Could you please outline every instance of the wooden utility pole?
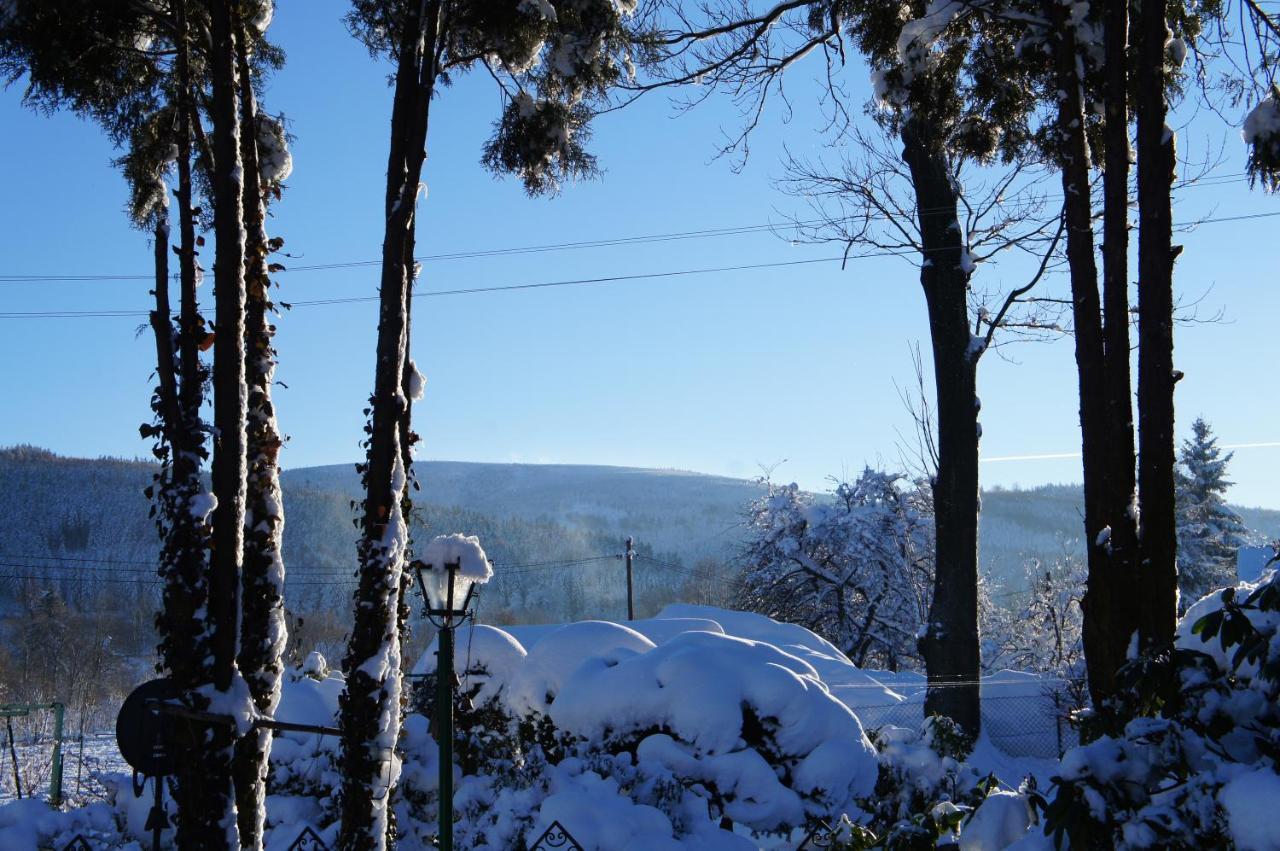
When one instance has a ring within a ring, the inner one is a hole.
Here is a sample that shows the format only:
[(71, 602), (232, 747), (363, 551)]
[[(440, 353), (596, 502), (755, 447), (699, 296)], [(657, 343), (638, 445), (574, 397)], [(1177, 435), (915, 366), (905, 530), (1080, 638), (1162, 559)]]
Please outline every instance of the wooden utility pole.
[(633, 578), (634, 540), (630, 536), (625, 539), (625, 557), (626, 580), (627, 604), (627, 616), (629, 621), (635, 619), (634, 609)]

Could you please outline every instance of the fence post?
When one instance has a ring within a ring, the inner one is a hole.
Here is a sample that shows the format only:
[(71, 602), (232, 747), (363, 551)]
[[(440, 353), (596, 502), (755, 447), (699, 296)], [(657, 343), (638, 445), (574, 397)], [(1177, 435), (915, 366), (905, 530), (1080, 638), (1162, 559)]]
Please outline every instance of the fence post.
[(65, 706), (62, 702), (53, 702), (52, 707), (54, 714), (53, 747), (50, 786), (50, 804), (55, 808), (61, 808), (63, 793), (63, 730)]

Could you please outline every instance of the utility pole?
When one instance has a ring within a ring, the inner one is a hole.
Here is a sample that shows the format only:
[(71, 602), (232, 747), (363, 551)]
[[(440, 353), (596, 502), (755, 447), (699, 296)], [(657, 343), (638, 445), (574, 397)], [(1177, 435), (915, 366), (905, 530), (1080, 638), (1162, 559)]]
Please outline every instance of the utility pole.
[(630, 536), (625, 539), (625, 554), (627, 605), (627, 616), (629, 621), (635, 619), (634, 609), (633, 578), (634, 540)]

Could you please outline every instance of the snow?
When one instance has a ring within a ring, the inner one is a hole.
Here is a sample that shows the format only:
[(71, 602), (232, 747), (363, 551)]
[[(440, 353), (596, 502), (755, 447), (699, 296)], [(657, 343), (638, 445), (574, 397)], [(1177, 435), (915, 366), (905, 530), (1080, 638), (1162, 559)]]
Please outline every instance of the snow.
[(410, 359), (408, 373), (408, 392), (409, 398), (413, 401), (420, 401), (424, 398), (426, 385), (426, 378), (419, 370), (415, 362)]
[(232, 717), (237, 735), (243, 737), (251, 730), (259, 715), (253, 701), (248, 683), (237, 669), (233, 675), (229, 688), (224, 691), (215, 690), (211, 685), (195, 690), (209, 700), (207, 711)]
[(994, 790), (978, 808), (964, 826), (959, 843), (960, 851), (998, 851), (1007, 847), (1024, 835), (1030, 825), (1030, 814), (1027, 803), (1023, 796), (1011, 791)]
[[(873, 788), (876, 779), (875, 754), (855, 715), (828, 692), (811, 666), (771, 645), (708, 632), (689, 632), (643, 654), (624, 649), (588, 660), (565, 682), (549, 709), (557, 727), (589, 742), (616, 743), (638, 738), (637, 757), (684, 777), (694, 777), (715, 787), (726, 800), (725, 813), (732, 819), (762, 831), (800, 823), (806, 812), (837, 816)], [(780, 758), (793, 766), (789, 788), (753, 745), (762, 723)]]
[[(258, 113), (257, 118), (257, 138), (260, 181), (265, 187), (281, 183), (291, 175), (293, 168), (293, 161), (288, 146), (287, 134), (282, 123), (263, 113)], [(271, 3), (266, 3), (268, 20), (269, 22)]]
[(420, 557), (424, 563), (438, 567), (458, 562), (458, 575), (483, 583), (493, 576), (492, 567), (477, 537), (454, 534), (436, 536), (424, 548)]
[(1231, 836), (1238, 848), (1253, 851), (1280, 851), (1280, 823), (1275, 814), (1275, 808), (1280, 799), (1280, 777), (1273, 768), (1260, 768), (1239, 775), (1224, 785), (1218, 795), (1218, 800), (1226, 813)]
[[(475, 704), (481, 705), (498, 698), (522, 666), (528, 655), (523, 646), (510, 634), (493, 626), (472, 623), (457, 632), (454, 648), (454, 668), (461, 680), (460, 692), (470, 695)], [(412, 671), (416, 677), (435, 673), (439, 647), (438, 636), (422, 655)]]
[(203, 523), (208, 521), (209, 516), (213, 513), (218, 503), (217, 498), (210, 492), (203, 490), (190, 498), (188, 509), (192, 517)]
[(657, 645), (661, 645), (683, 633), (696, 631), (709, 632), (724, 634), (724, 629), (719, 623), (708, 618), (658, 618), (628, 621), (624, 625), (642, 635)]
[(638, 632), (615, 623), (600, 621), (585, 621), (563, 626), (549, 634), (530, 649), (524, 663), (507, 686), (506, 701), (510, 710), (518, 716), (530, 713), (546, 714), (564, 684), (578, 668), (593, 660), (599, 659), (605, 664), (615, 664), (625, 654), (639, 654), (653, 649), (656, 645)]
[(1246, 144), (1255, 145), (1265, 144), (1280, 136), (1280, 96), (1274, 92), (1260, 101), (1250, 112), (1243, 123), (1242, 134)]
[(253, 16), (250, 20), (250, 24), (255, 31), (260, 34), (264, 34), (269, 27), (273, 19), (274, 13), (274, 0), (258, 0), (257, 8)]
[(780, 622), (766, 616), (755, 613), (734, 611), (708, 606), (680, 603), (664, 606), (655, 620), (686, 619), (697, 619), (716, 623), (724, 634), (769, 643), (790, 652), (797, 648), (803, 648), (822, 657), (848, 661), (835, 645), (799, 625)]

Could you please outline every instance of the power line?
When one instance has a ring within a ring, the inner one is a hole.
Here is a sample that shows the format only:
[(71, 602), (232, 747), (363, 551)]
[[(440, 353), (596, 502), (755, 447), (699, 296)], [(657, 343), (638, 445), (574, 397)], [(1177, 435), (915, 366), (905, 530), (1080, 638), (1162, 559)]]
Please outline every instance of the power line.
[[(31, 570), (63, 571), (62, 575), (50, 575), (55, 579), (70, 579), (79, 574), (93, 573), (154, 575), (158, 567), (158, 561), (47, 555), (0, 553), (0, 559), (53, 562), (53, 564), (28, 564), (0, 563), (0, 567), (16, 567)], [(532, 562), (494, 563), (496, 568), (500, 563), (502, 568), (495, 572), (495, 577), (526, 574), (618, 558), (615, 553), (588, 557)], [(312, 565), (287, 563), (286, 583), (299, 576), (305, 579), (334, 578), (355, 579), (359, 566), (343, 567), (339, 565)]]
[[(419, 256), (413, 259), (417, 262), (426, 263), (524, 255), (591, 248), (602, 248), (745, 235), (825, 225), (825, 218), (781, 223), (762, 223), (660, 233), (488, 249), (478, 249)], [(0, 274), (0, 283), (73, 283), (127, 281), (155, 281), (154, 272), (145, 274)], [(380, 266), (383, 260), (373, 259), (287, 266), (279, 273), (315, 272)], [(1209, 178), (1184, 184), (1178, 188), (1212, 187), (1247, 182), (1248, 176), (1232, 174)], [(1043, 206), (1047, 201), (1030, 200), (1004, 209), (1010, 214)], [(916, 213), (949, 212), (950, 207), (920, 208)], [(886, 220), (887, 216), (875, 216), (875, 220)]]
[[(894, 251), (884, 250), (848, 256), (840, 255), (817, 258), (665, 271), (659, 272), (477, 287), (412, 293), (414, 298), (424, 298), (520, 291), (662, 279), (718, 273), (782, 268), (885, 257), (910, 257), (920, 253), (916, 251)], [(57, 310), (0, 312), (0, 319), (108, 318), (124, 317), (143, 318), (150, 316), (149, 310)], [(287, 302), (290, 307), (327, 306), (379, 301), (380, 297), (373, 295)], [(1280, 216), (1280, 211), (1275, 211), (1199, 220), (1196, 225), (1244, 221)]]

